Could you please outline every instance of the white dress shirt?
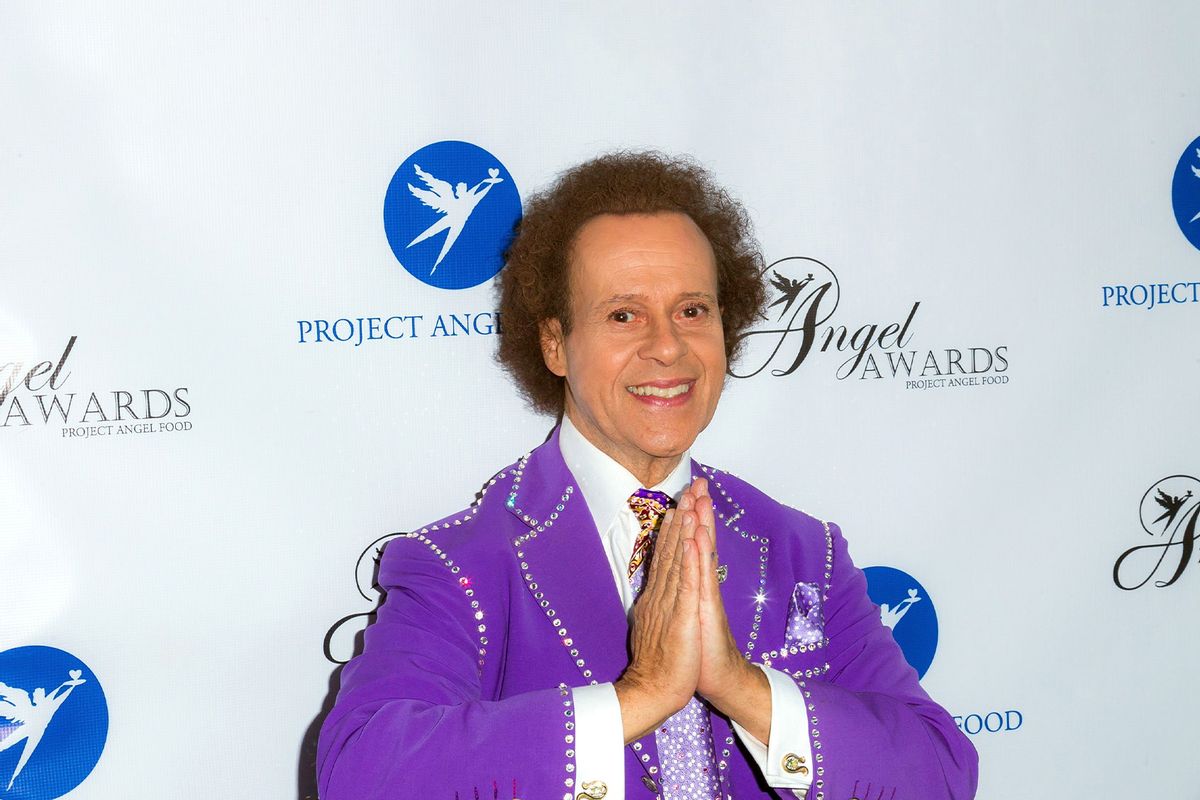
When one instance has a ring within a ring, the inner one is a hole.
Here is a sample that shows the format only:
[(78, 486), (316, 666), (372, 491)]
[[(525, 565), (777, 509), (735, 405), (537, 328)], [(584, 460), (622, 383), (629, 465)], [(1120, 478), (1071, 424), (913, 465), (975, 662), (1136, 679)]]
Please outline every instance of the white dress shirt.
[[(628, 576), (628, 566), (640, 525), (627, 500), (642, 484), (626, 469), (590, 443), (564, 415), (559, 436), (560, 449), (565, 462), (577, 482), (593, 518), (626, 614), (632, 611), (634, 599)], [(607, 800), (625, 800), (624, 739), (620, 706), (612, 682), (574, 688), (572, 692), (575, 709), (575, 776), (578, 784), (592, 780), (603, 780), (608, 786)], [(758, 664), (768, 677), (771, 691), (772, 712), (769, 745), (765, 745), (734, 721), (733, 726), (770, 787), (792, 789), (797, 798), (804, 798), (812, 779), (783, 771), (783, 754), (796, 754), (813, 763), (805, 707), (801, 692), (788, 675)], [(678, 500), (691, 481), (689, 453), (684, 453), (675, 469), (659, 484), (651, 488)]]

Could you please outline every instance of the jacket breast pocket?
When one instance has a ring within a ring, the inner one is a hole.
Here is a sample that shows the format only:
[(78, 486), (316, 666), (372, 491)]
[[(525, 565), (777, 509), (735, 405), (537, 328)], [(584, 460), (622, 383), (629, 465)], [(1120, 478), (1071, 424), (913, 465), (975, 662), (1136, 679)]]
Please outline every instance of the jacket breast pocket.
[(797, 582), (793, 589), (782, 626), (777, 619), (772, 627), (779, 628), (762, 643), (774, 648), (761, 653), (762, 663), (798, 677), (811, 677), (823, 671), (825, 639), (822, 596), (820, 586), (814, 583)]

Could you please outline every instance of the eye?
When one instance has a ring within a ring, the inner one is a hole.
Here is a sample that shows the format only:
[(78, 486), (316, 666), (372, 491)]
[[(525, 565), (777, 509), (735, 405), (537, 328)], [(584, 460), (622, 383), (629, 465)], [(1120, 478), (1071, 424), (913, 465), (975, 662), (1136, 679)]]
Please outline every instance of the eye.
[(634, 318), (633, 312), (625, 309), (620, 309), (610, 313), (609, 318), (618, 323), (625, 323), (632, 322)]
[(687, 318), (698, 318), (707, 315), (709, 312), (709, 307), (705, 304), (701, 303), (697, 303), (688, 306), (683, 309), (683, 315)]

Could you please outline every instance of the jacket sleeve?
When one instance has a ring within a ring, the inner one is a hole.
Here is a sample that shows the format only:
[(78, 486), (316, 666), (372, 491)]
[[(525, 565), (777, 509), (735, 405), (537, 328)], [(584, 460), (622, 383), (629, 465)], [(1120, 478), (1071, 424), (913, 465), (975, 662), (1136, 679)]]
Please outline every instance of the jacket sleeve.
[[(374, 623), (365, 632), (364, 652), (344, 667), (336, 703), (321, 728), (317, 764), (319, 796), (324, 800), (363, 800), (409, 798), (549, 798), (574, 797), (574, 719), (570, 693), (554, 687), (498, 699), (481, 697), (481, 673), (489, 652), (499, 651), (503, 634), (487, 616), (488, 608), (471, 606), (478, 598), (452, 569), (453, 562), (430, 539), (416, 536), (393, 540), (387, 547), (380, 566), (379, 584), (387, 595)], [(489, 651), (486, 630), (494, 629)]]
[(828, 639), (828, 669), (817, 678), (795, 679), (805, 698), (816, 773), (808, 800), (968, 800), (975, 795), (979, 760), (973, 745), (957, 727), (950, 715), (927, 695), (868, 596), (865, 577), (851, 562), (845, 541), (836, 525), (830, 525), (833, 559), (829, 595), (825, 603), (825, 632)]

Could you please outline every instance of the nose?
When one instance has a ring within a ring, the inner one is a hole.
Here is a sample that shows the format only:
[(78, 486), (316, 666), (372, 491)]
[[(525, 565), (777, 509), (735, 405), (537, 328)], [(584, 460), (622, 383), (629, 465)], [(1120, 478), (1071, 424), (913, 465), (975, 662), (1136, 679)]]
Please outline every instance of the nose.
[(687, 341), (672, 318), (655, 319), (646, 329), (646, 336), (638, 351), (640, 358), (656, 361), (669, 367), (689, 352)]

